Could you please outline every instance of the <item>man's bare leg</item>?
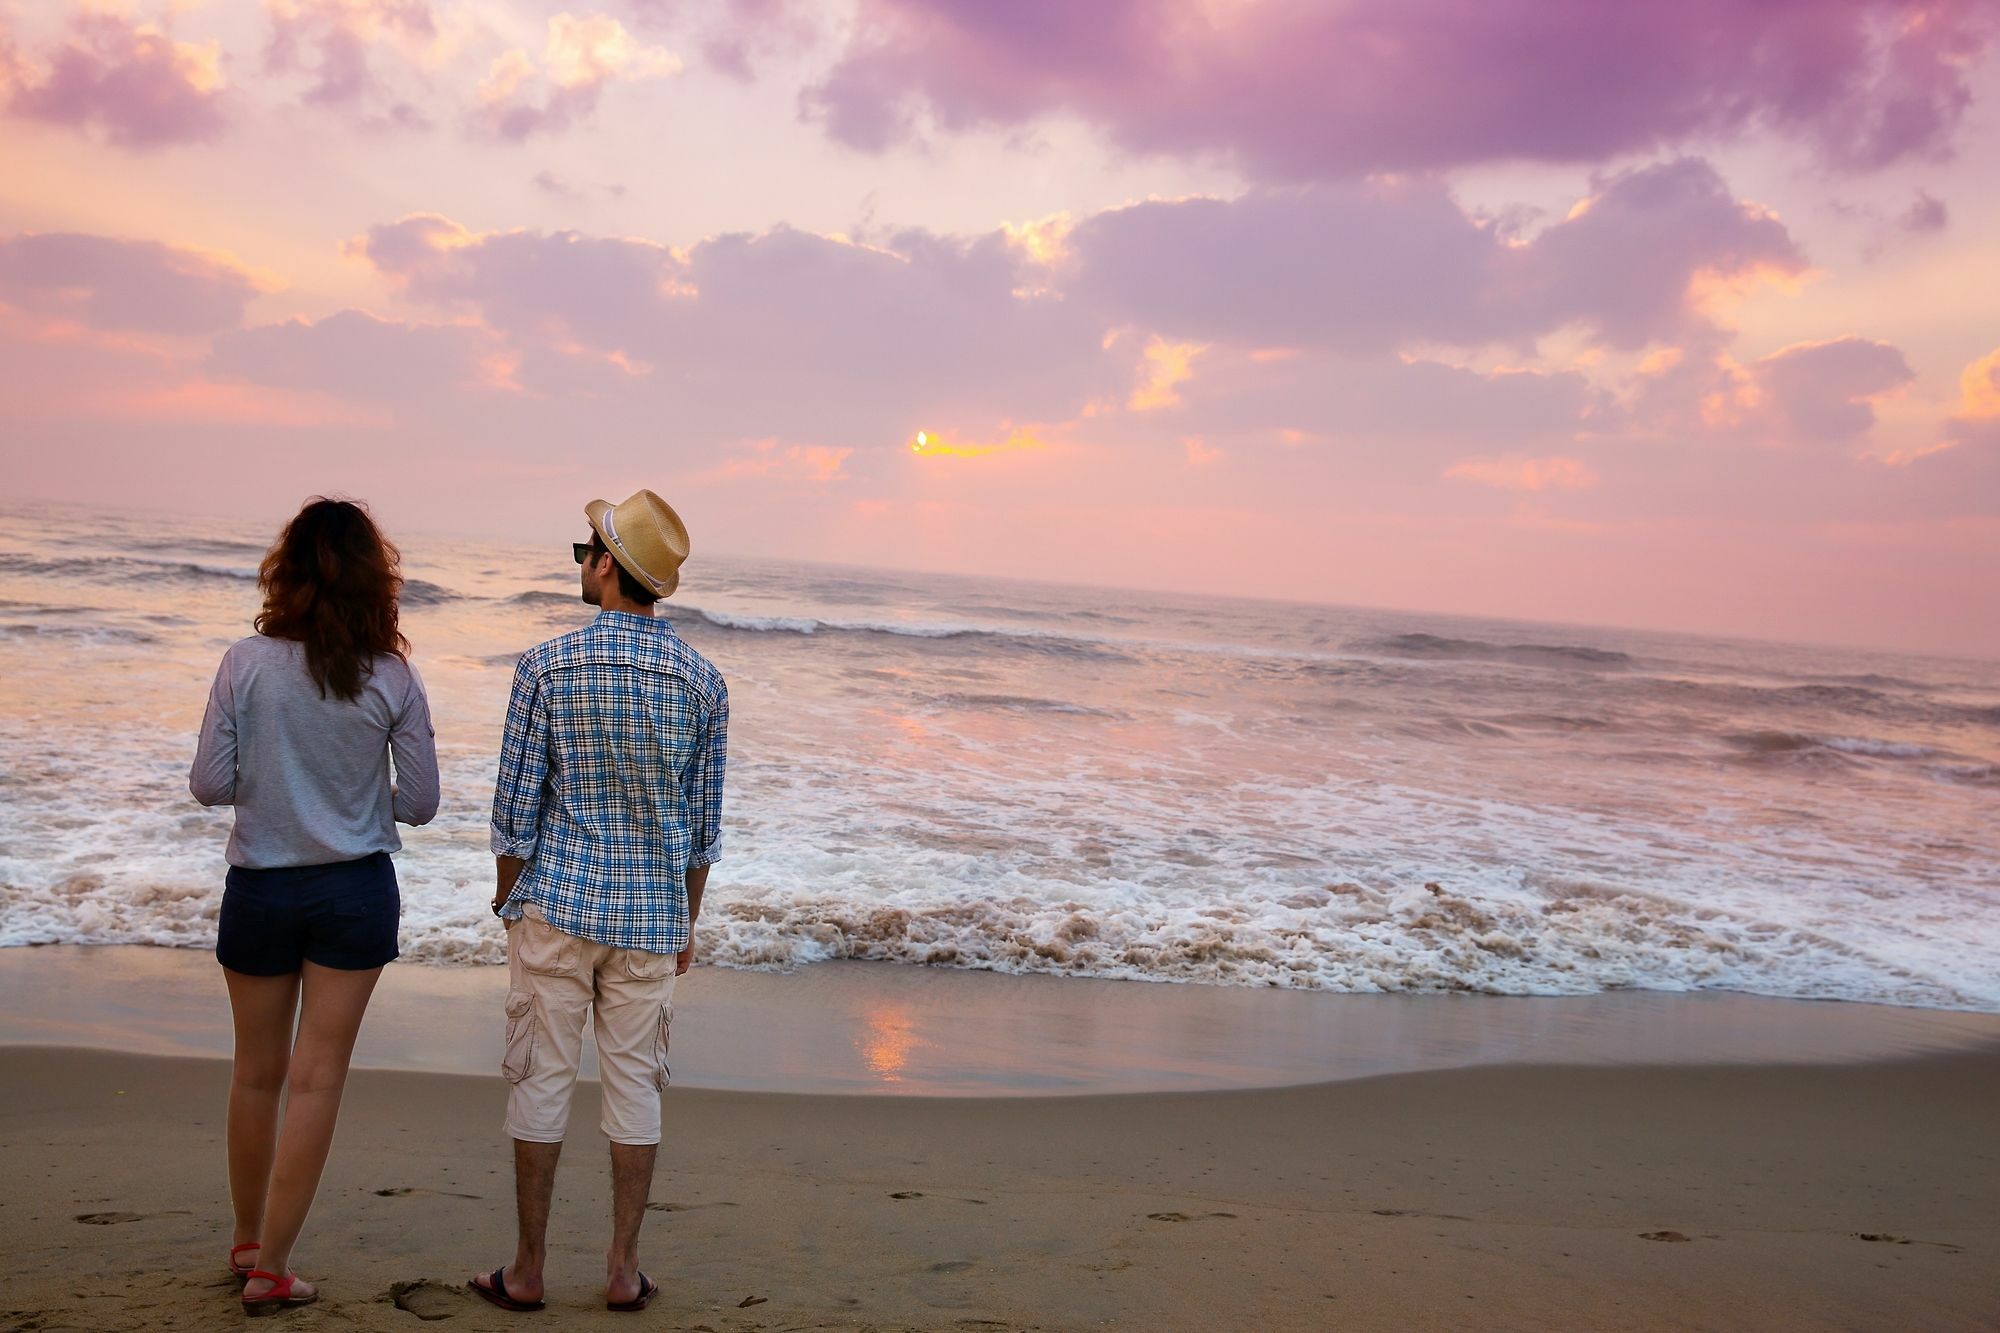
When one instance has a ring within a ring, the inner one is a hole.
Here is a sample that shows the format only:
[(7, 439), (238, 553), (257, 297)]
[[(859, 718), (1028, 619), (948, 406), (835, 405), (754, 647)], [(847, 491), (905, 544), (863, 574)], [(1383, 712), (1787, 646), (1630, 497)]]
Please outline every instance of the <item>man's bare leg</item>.
[(607, 1256), (607, 1301), (622, 1302), (636, 1299), (640, 1292), (638, 1244), (655, 1169), (657, 1144), (632, 1145), (613, 1142), (609, 1145), (612, 1171), (613, 1215), (613, 1237)]
[(543, 1143), (515, 1139), (514, 1144), (518, 1234), (516, 1256), (502, 1273), (506, 1295), (523, 1302), (540, 1301), (544, 1294), (543, 1277), (546, 1260), (546, 1237), (556, 1171), (562, 1143)]

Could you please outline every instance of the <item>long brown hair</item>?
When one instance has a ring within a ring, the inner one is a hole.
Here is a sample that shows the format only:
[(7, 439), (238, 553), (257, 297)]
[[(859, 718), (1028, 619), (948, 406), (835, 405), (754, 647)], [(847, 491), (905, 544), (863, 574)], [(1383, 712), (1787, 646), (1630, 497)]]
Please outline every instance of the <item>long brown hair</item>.
[(354, 701), (372, 668), (372, 657), (386, 653), (406, 657), (410, 645), (399, 631), (400, 553), (380, 532), (365, 507), (352, 501), (313, 497), (289, 523), (261, 562), (259, 581), (265, 602), (254, 626), (261, 635), (303, 643), (307, 667), (324, 698), (329, 690), (342, 701)]

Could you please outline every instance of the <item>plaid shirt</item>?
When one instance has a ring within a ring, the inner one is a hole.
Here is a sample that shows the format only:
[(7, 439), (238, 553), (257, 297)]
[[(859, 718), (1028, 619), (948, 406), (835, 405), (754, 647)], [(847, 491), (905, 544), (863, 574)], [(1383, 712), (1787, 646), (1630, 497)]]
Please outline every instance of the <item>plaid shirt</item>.
[(532, 900), (556, 929), (611, 946), (674, 954), (685, 947), (691, 934), (684, 873), (718, 860), (728, 711), (726, 684), (716, 668), (682, 641), (667, 620), (604, 611), (588, 626), (534, 647), (517, 664), (505, 727), (492, 817), (491, 850), (528, 862), (501, 913), (511, 920)]

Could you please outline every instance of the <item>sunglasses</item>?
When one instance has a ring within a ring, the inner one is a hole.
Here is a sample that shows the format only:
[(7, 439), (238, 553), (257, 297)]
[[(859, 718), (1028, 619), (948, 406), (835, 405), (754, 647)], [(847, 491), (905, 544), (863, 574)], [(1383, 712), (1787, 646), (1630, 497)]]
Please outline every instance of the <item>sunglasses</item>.
[(602, 551), (594, 542), (583, 542), (581, 543), (573, 543), (573, 554), (575, 562), (580, 565), (584, 564), (594, 555)]

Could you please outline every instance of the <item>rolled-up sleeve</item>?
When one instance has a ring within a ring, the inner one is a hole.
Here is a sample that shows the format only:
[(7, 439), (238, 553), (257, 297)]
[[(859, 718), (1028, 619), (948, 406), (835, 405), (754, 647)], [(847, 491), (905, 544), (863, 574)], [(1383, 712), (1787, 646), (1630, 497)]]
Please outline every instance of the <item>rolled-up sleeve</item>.
[(208, 698), (195, 756), (189, 775), (189, 789), (194, 798), (204, 806), (230, 805), (234, 802), (237, 780), (237, 729), (235, 713), (234, 680), (230, 660), (226, 655), (219, 667)]
[(548, 724), (540, 690), (540, 677), (530, 656), (517, 663), (504, 730), (491, 824), (491, 852), (526, 860), (532, 860), (537, 846), (544, 790), (548, 773)]
[(716, 701), (708, 714), (701, 738), (688, 769), (686, 792), (692, 831), (692, 851), (688, 864), (689, 870), (710, 865), (720, 859), (722, 834), (721, 817), (726, 761), (729, 708), (726, 685), (719, 685)]
[(390, 744), (395, 773), (393, 811), (396, 821), (413, 826), (425, 825), (436, 815), (440, 801), (439, 771), (435, 749), (435, 733), (422, 680), (412, 666), (407, 693), (391, 729)]

